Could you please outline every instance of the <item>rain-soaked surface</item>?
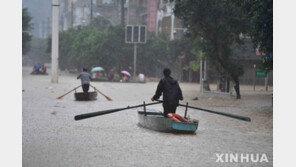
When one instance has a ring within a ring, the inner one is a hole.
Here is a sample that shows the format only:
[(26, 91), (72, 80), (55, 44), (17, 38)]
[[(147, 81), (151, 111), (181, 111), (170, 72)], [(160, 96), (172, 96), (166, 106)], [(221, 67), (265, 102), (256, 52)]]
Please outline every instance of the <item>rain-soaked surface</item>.
[[(125, 83), (93, 82), (94, 86), (114, 100), (109, 102), (99, 94), (97, 101), (80, 102), (74, 100), (74, 93), (71, 93), (60, 100), (56, 98), (79, 85), (80, 81), (76, 80), (76, 76), (64, 73), (59, 77), (59, 84), (50, 84), (50, 76), (29, 75), (31, 68), (24, 67), (23, 71), (22, 134), (22, 158), (24, 167), (45, 166), (55, 167), (60, 166), (120, 166), (124, 167), (137, 166), (141, 167), (170, 166), (272, 166), (273, 158), (272, 148), (273, 144), (272, 125), (273, 121), (272, 114), (271, 92), (251, 91), (251, 87), (241, 86), (242, 100), (220, 98), (201, 94), (199, 90), (199, 85), (191, 83), (180, 83), (184, 98), (183, 103), (187, 102), (191, 105), (250, 117), (253, 122), (246, 122), (191, 109), (188, 112), (191, 118), (198, 119), (200, 123), (196, 134), (191, 135), (163, 133), (145, 129), (138, 126), (136, 109), (122, 111), (111, 114), (78, 121), (73, 120), (75, 115), (85, 113), (140, 104), (144, 102), (149, 103), (157, 86), (157, 82), (149, 82), (145, 84)], [(269, 162), (255, 163), (232, 163), (228, 162), (218, 163), (216, 153), (240, 153), (266, 154)], [(179, 107), (176, 112), (183, 116), (184, 108)], [(162, 109), (162, 105), (154, 105), (147, 108)], [(190, 100), (196, 96), (200, 99), (196, 101)]]

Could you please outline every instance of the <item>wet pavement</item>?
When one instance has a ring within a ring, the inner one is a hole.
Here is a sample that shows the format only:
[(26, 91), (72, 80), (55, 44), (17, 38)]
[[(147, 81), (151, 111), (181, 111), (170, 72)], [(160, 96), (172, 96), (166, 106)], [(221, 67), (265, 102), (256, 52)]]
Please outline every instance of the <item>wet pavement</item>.
[[(50, 76), (29, 75), (31, 68), (23, 68), (22, 127), (22, 155), (24, 167), (45, 166), (55, 167), (60, 166), (78, 166), (115, 166), (126, 167), (135, 166), (139, 167), (170, 166), (248, 166), (272, 166), (273, 158), (272, 148), (273, 144), (273, 124), (271, 96), (271, 92), (257, 91), (253, 93), (251, 86), (241, 86), (242, 100), (220, 98), (199, 93), (199, 85), (191, 83), (181, 83), (180, 86), (183, 91), (184, 101), (181, 103), (189, 102), (189, 105), (251, 117), (252, 122), (246, 122), (195, 110), (188, 109), (189, 116), (200, 121), (196, 135), (163, 133), (141, 128), (138, 124), (136, 109), (127, 110), (79, 121), (74, 121), (74, 116), (79, 114), (140, 104), (144, 102), (149, 103), (157, 86), (157, 82), (149, 82), (145, 84), (127, 83), (95, 82), (91, 84), (114, 100), (110, 102), (98, 93), (98, 100), (85, 102), (75, 101), (73, 92), (59, 100), (55, 99), (80, 84), (74, 75), (63, 72), (59, 78), (59, 84), (50, 84)], [(253, 153), (266, 154), (269, 162), (246, 163), (216, 162), (217, 158), (216, 153), (236, 153), (240, 154)], [(183, 116), (184, 108), (179, 107), (176, 112)], [(148, 106), (154, 109), (162, 109), (161, 105)], [(190, 100), (195, 97), (199, 97), (196, 101)], [(80, 87), (77, 91), (82, 91)]]

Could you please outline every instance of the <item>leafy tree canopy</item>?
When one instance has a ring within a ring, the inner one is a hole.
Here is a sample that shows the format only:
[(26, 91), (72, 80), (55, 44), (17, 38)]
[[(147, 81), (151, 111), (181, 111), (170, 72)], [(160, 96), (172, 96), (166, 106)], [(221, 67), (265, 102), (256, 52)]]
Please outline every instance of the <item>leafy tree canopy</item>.
[(236, 1), (234, 0), (237, 6), (241, 8), (244, 14), (247, 18), (249, 27), (248, 28), (248, 34), (252, 39), (253, 43), (257, 49), (258, 46), (260, 52), (262, 52), (266, 54), (263, 58), (263, 69), (267, 72), (273, 69), (273, 14), (273, 0), (244, 0)]
[(31, 22), (32, 18), (29, 13), (27, 8), (23, 8), (22, 11), (22, 54), (25, 55), (30, 49), (30, 43), (32, 36), (31, 37), (30, 32), (33, 28), (33, 24)]
[(227, 76), (232, 78), (235, 83), (235, 87), (237, 98), (240, 98), (239, 85), (239, 78), (243, 73), (243, 67), (232, 58), (236, 55), (232, 52), (232, 47), (235, 45), (242, 44), (242, 39), (240, 35), (246, 32), (246, 26), (247, 22), (240, 9), (232, 0), (172, 0), (175, 4), (174, 12), (177, 17), (183, 20), (185, 25), (188, 29), (187, 33), (188, 32), (192, 38), (195, 38), (196, 43), (198, 43), (200, 48), (203, 52), (206, 57), (214, 64), (217, 70), (223, 73)]
[[(90, 24), (86, 26), (80, 26), (75, 28), (60, 32), (59, 39), (59, 63), (60, 69), (75, 68), (81, 69), (83, 67), (102, 66), (107, 71), (114, 67), (118, 70), (132, 70), (133, 64), (133, 59), (134, 49), (133, 44), (125, 44), (125, 27), (121, 25), (113, 26), (106, 20), (102, 17), (97, 18), (94, 18)], [(196, 59), (196, 56), (192, 56), (191, 52), (193, 44), (191, 39), (185, 38), (178, 39), (171, 41), (165, 33), (160, 33), (156, 36), (154, 32), (147, 32), (147, 44), (137, 44), (137, 73), (141, 72), (148, 76), (160, 76), (162, 69), (166, 66), (175, 66), (176, 61), (181, 54), (181, 52), (186, 52), (186, 58), (187, 64), (194, 59)], [(51, 49), (51, 41), (49, 38), (48, 42), (47, 53), (49, 53)]]

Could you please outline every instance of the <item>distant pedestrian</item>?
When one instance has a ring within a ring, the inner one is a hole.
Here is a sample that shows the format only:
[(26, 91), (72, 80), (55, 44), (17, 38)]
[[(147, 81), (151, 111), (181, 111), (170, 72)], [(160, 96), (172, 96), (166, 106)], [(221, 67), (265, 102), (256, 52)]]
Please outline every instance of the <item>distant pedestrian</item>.
[(129, 78), (129, 76), (123, 74), (122, 82), (127, 82)]
[(89, 89), (89, 85), (90, 81), (92, 81), (91, 75), (88, 73), (86, 68), (83, 68), (83, 72), (81, 72), (79, 76), (76, 78), (79, 79), (80, 77), (81, 81), (83, 92), (87, 93)]
[(175, 79), (170, 76), (171, 72), (170, 69), (166, 68), (163, 71), (164, 76), (165, 77), (160, 80), (156, 90), (155, 95), (150, 99), (153, 101), (159, 99), (159, 98), (163, 93), (163, 100), (164, 116), (167, 117), (168, 113), (175, 113), (176, 111), (176, 109), (179, 104), (179, 100), (183, 100), (182, 92), (178, 83)]
[(114, 67), (113, 67), (108, 74), (108, 80), (111, 81), (113, 80), (115, 73), (116, 68)]
[(139, 75), (137, 77), (137, 82), (145, 83), (146, 82), (145, 77), (145, 75), (141, 73), (139, 73)]

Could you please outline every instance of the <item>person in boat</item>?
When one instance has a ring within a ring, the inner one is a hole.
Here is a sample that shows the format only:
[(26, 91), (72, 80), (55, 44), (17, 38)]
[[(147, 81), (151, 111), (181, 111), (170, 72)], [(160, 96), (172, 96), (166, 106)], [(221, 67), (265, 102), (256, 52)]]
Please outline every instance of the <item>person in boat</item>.
[(47, 70), (44, 64), (43, 66), (42, 64), (41, 71), (43, 74), (46, 74), (46, 70)]
[(32, 74), (33, 73), (34, 73), (38, 74), (40, 71), (41, 67), (40, 63), (36, 63), (38, 64), (34, 65)]
[(91, 75), (88, 73), (86, 68), (83, 68), (83, 72), (81, 72), (77, 78), (77, 79), (81, 79), (82, 88), (84, 93), (87, 93), (89, 89), (89, 85), (90, 81), (92, 81)]
[(39, 72), (41, 68), (41, 67), (40, 63), (37, 63), (36, 66), (36, 72)]
[(160, 80), (158, 85), (155, 94), (151, 99), (153, 101), (159, 99), (162, 94), (163, 94), (163, 100), (164, 116), (167, 117), (168, 113), (175, 113), (176, 111), (176, 109), (179, 104), (179, 100), (183, 100), (183, 97), (181, 89), (177, 81), (178, 80), (176, 80), (170, 76), (171, 72), (170, 69), (166, 68), (163, 71), (164, 77)]

